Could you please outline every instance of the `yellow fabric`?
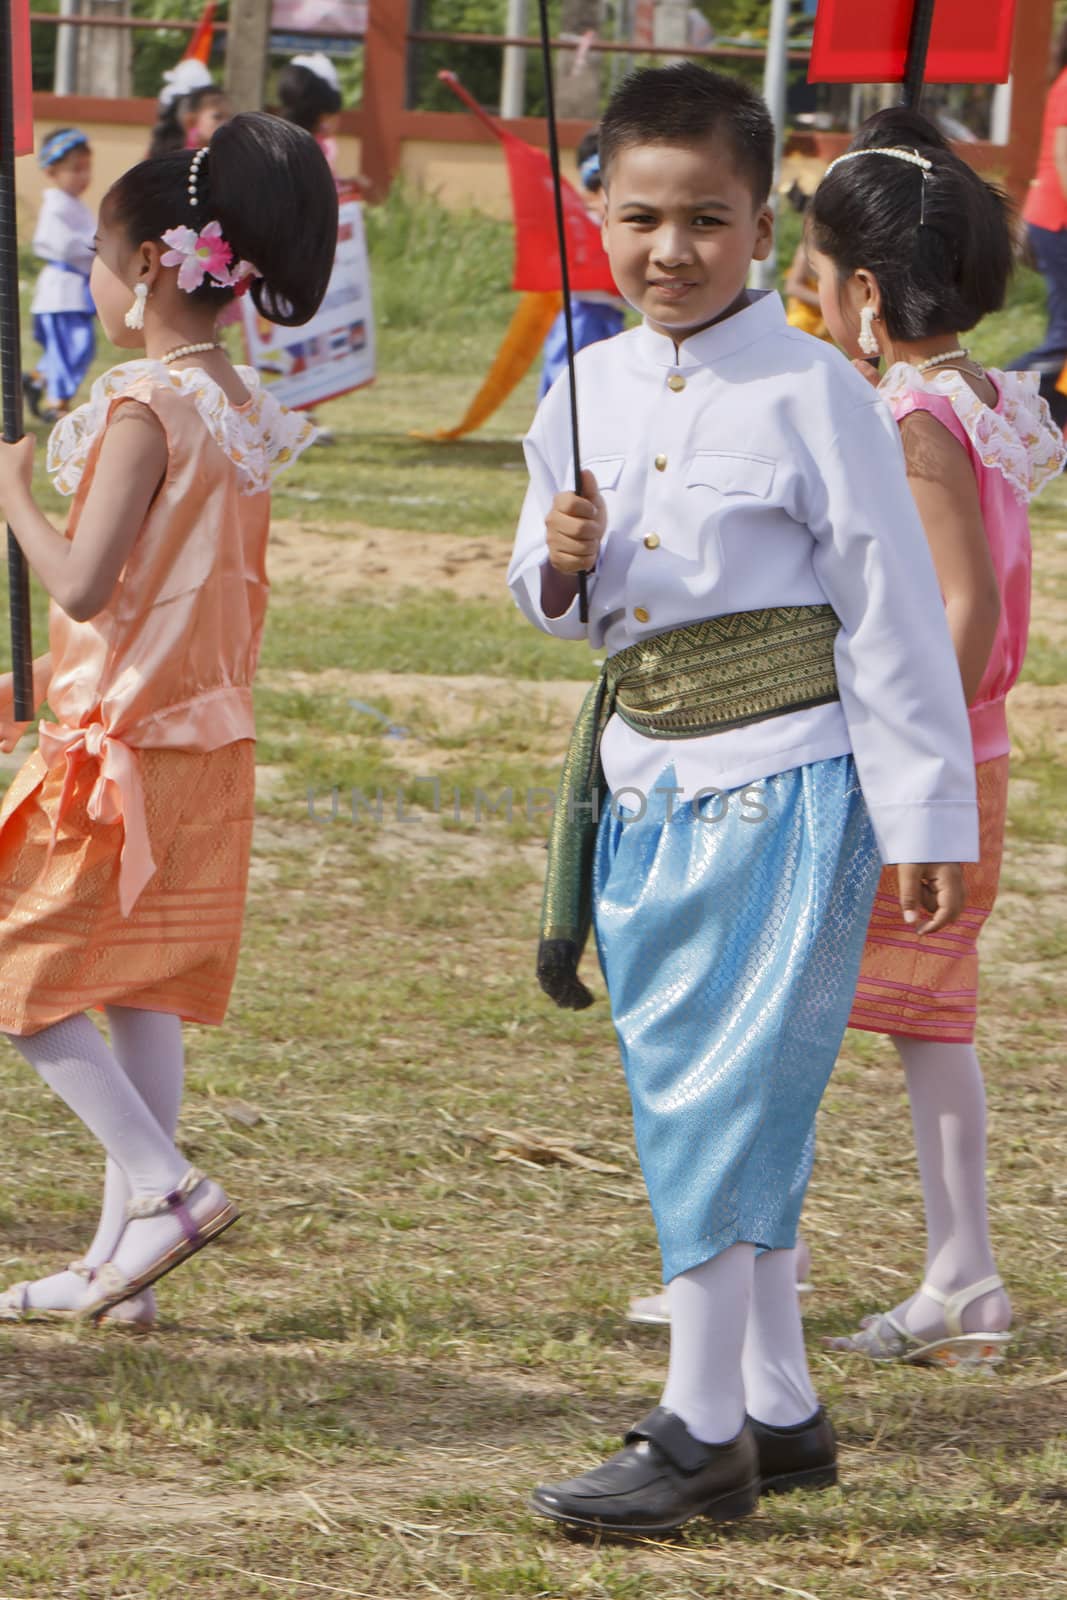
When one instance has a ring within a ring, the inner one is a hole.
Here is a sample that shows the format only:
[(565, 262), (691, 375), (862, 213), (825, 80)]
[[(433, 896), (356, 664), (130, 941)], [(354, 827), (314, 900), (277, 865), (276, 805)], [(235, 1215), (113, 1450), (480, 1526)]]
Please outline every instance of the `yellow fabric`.
[(428, 433), (413, 430), (412, 437), (442, 441), (455, 440), (480, 428), (504, 401), (524, 376), (538, 355), (549, 330), (562, 305), (562, 294), (554, 291), (523, 294), (488, 374), (460, 423), (452, 428), (441, 428)]
[(795, 297), (789, 296), (786, 301), (786, 318), (790, 325), (821, 339), (829, 341), (830, 335), (819, 310), (806, 304)]

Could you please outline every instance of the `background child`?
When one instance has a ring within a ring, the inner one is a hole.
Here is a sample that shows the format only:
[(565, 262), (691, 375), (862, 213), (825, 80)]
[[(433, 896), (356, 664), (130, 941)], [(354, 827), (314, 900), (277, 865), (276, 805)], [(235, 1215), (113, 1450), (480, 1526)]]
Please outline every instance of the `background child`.
[[(581, 291), (571, 295), (571, 306), (574, 346), (576, 351), (619, 333), (624, 325), (625, 303), (617, 297), (601, 291)], [(577, 153), (580, 178), (587, 197), (587, 208), (591, 217), (599, 224), (603, 223), (605, 208), (598, 143), (599, 130), (595, 128), (583, 135)], [(566, 367), (567, 355), (565, 318), (561, 310), (545, 338), (542, 374), (539, 389), (539, 398), (543, 398), (559, 374)]]
[(1002, 305), (1013, 262), (1008, 201), (961, 160), (927, 119), (899, 109), (876, 114), (860, 131), (851, 154), (831, 166), (810, 207), (809, 250), (817, 269), (822, 310), (833, 337), (850, 355), (881, 354), (889, 368), (879, 387), (901, 428), (909, 479), (933, 555), (970, 713), (980, 819), (981, 861), (965, 868), (967, 909), (950, 934), (920, 939), (897, 923), (891, 879), (883, 878), (875, 902), (850, 1026), (891, 1035), (903, 1063), (913, 1119), (927, 1225), (926, 1270), (921, 1290), (833, 1346), (885, 1359), (951, 1364), (996, 1359), (1008, 1336), (1011, 1308), (995, 1266), (986, 1218), (984, 1085), (973, 1042), (977, 1007), (977, 937), (994, 904), (1003, 850), (1009, 755), (1005, 700), (1021, 669), (1027, 642), (1031, 562), (1027, 500), (1064, 465), (1065, 449), (1033, 375), (984, 370), (961, 345), (960, 334)]
[[(671, 1313), (670, 1363), (662, 1401), (600, 1468), (534, 1491), (533, 1509), (565, 1525), (649, 1534), (703, 1515), (723, 1520), (752, 1510), (760, 1492), (835, 1481), (834, 1439), (808, 1374), (795, 1283), (794, 1244), (815, 1114), (847, 1021), (881, 855), (899, 866), (901, 918), (936, 932), (961, 911), (962, 875), (947, 857), (978, 854), (974, 781), (965, 706), (929, 551), (909, 493), (896, 427), (869, 387), (831, 348), (788, 326), (779, 297), (747, 293), (750, 262), (770, 254), (773, 129), (763, 102), (741, 81), (688, 65), (632, 73), (613, 95), (601, 127), (607, 246), (616, 282), (645, 324), (580, 352), (577, 379), (586, 467), (583, 495), (574, 495), (568, 393), (558, 383), (541, 404), (525, 446), (531, 479), (508, 579), (526, 617), (550, 634), (587, 641), (608, 658), (576, 726), (553, 822), (538, 975), (560, 1004), (583, 1004), (575, 967), (592, 919), (633, 1107), (637, 1146), (659, 1236)], [(578, 617), (578, 572), (588, 572), (589, 623)]]
[[(67, 537), (51, 526), (31, 496), (32, 440), (0, 447), (0, 507), (52, 601), (49, 655), (38, 664), (37, 690), (55, 713), (0, 806), (0, 1027), (105, 1147), (111, 1164), (104, 1216), (87, 1266), (7, 1291), (0, 1315), (100, 1314), (140, 1293), (229, 1225), (237, 1212), (222, 1190), (193, 1169), (173, 1143), (183, 1074), (180, 1018), (218, 1025), (225, 1015), (238, 953), (254, 806), (254, 730), (251, 691), (267, 601), (265, 562), (272, 475), (310, 442), (311, 425), (274, 403), (249, 368), (233, 369), (212, 335), (218, 309), (249, 284), (259, 312), (286, 326), (307, 322), (325, 293), (336, 245), (337, 195), (322, 153), (307, 134), (274, 118), (252, 114), (222, 127), (205, 150), (145, 161), (117, 181), (101, 207), (92, 282), (105, 331), (116, 344), (146, 353), (113, 369), (95, 386), (91, 400), (54, 432), (48, 459), (59, 490), (75, 495)], [(110, 1049), (85, 1012), (106, 1005), (112, 1034)], [(0, 715), (11, 716), (10, 675)]]
[(63, 128), (46, 136), (38, 158), (48, 180), (33, 240), (34, 253), (45, 262), (37, 281), (31, 308), (35, 338), (44, 351), (37, 371), (23, 380), (27, 399), (35, 414), (51, 420), (65, 413), (87, 374), (95, 353), (95, 313), (89, 289), (95, 227), (94, 215), (81, 199), (92, 179), (92, 157), (87, 135), (75, 128)]
[(342, 104), (339, 79), (335, 65), (326, 54), (319, 52), (294, 57), (280, 73), (277, 86), (279, 113), (284, 119), (308, 130), (320, 145), (333, 173), (337, 178), (337, 149), (336, 136)]
[(158, 119), (152, 131), (148, 153), (151, 158), (186, 148), (191, 118), (199, 103), (198, 95), (220, 94), (208, 67), (196, 58), (182, 60), (164, 74), (164, 85), (158, 100)]

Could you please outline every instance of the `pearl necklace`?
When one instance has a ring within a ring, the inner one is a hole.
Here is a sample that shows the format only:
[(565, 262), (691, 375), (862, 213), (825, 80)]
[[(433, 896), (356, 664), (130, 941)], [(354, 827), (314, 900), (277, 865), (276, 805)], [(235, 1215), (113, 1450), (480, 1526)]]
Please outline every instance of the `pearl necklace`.
[(961, 347), (953, 350), (932, 356), (915, 364), (915, 370), (921, 373), (936, 366), (957, 360), (965, 360), (970, 356), (967, 348)]
[(217, 341), (210, 341), (185, 345), (174, 348), (159, 358), (161, 364), (169, 364), (179, 359), (223, 348)]

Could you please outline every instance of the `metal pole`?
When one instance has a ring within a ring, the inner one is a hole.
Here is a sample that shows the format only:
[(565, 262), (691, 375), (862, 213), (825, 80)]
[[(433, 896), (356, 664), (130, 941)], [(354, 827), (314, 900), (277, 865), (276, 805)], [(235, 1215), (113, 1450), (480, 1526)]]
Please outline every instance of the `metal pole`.
[[(77, 89), (78, 28), (59, 25), (57, 31), (55, 54), (54, 91), (56, 95), (75, 95)], [(80, 13), (80, 0), (60, 0), (59, 16), (64, 17), (78, 17)]]
[[(10, 0), (0, 0), (0, 399), (5, 443), (17, 443), (23, 436), (23, 424), (14, 150), (14, 97), (12, 15)], [(15, 721), (30, 721), (34, 714), (28, 565), (9, 526), (7, 533), (9, 586)]]
[[(525, 78), (526, 52), (522, 46), (508, 46), (504, 48), (500, 98), (500, 114), (502, 118), (516, 118), (525, 115)], [(509, 37), (520, 37), (525, 35), (527, 23), (527, 0), (508, 0), (505, 30)]]
[(936, 0), (915, 0), (915, 8), (912, 19), (901, 104), (917, 110), (920, 105)]
[[(770, 199), (772, 211), (777, 219), (778, 203), (777, 186), (782, 160), (788, 79), (788, 47), (791, 0), (772, 0), (764, 77), (763, 94), (772, 118), (775, 132), (774, 179)], [(767, 260), (755, 264), (752, 276), (753, 286), (760, 289), (773, 289), (777, 280), (776, 253), (773, 249)]]
[[(547, 0), (539, 0), (542, 59), (545, 83), (547, 132), (554, 194), (555, 212), (560, 261), (569, 386), (575, 492), (579, 497), (583, 494), (577, 404), (574, 337), (559, 150)], [(583, 623), (588, 620), (587, 575), (582, 571), (578, 576), (579, 617)]]

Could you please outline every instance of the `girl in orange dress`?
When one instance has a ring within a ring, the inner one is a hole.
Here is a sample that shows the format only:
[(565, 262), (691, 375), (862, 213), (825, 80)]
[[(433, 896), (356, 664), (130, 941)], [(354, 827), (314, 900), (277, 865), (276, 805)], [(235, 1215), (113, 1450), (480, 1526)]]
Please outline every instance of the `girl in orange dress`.
[[(336, 195), (325, 157), (308, 133), (263, 115), (245, 115), (220, 128), (207, 148), (141, 162), (116, 183), (101, 206), (91, 292), (111, 341), (145, 353), (112, 369), (52, 435), (48, 462), (58, 488), (75, 496), (66, 536), (54, 529), (31, 498), (32, 440), (0, 446), (0, 509), (52, 600), (49, 653), (35, 664), (35, 692), (54, 713), (0, 807), (0, 1028), (94, 1134), (108, 1154), (104, 1206), (96, 1237), (83, 1260), (53, 1277), (15, 1286), (0, 1297), (0, 1317), (117, 1315), (152, 1321), (151, 1284), (230, 1226), (238, 1212), (221, 1188), (191, 1167), (174, 1144), (183, 1073), (181, 1019), (217, 1024), (224, 1019), (238, 955), (253, 817), (254, 733), (251, 692), (268, 598), (265, 565), (272, 475), (311, 441), (313, 428), (265, 394), (252, 370), (232, 367), (212, 335), (218, 310), (249, 287), (263, 316), (300, 325), (316, 311), (328, 282), (336, 241)], [(10, 674), (0, 685), (3, 748), (16, 741)], [(110, 1045), (86, 1013), (94, 1005), (107, 1009)]]

